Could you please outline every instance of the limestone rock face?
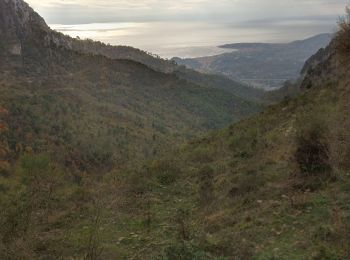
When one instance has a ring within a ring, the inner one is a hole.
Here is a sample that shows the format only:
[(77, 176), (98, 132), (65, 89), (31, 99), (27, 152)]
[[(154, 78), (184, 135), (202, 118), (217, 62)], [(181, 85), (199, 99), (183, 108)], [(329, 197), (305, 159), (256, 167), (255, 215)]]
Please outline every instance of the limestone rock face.
[(18, 34), (26, 34), (26, 29), (30, 29), (30, 26), (34, 24), (45, 30), (49, 30), (49, 28), (46, 24), (43, 18), (34, 11), (28, 4), (21, 0), (0, 0), (0, 8), (2, 23), (1, 27), (3, 32), (11, 28)]
[(142, 63), (155, 70), (167, 73), (172, 73), (177, 67), (175, 64), (151, 55), (141, 50), (126, 46), (115, 46), (107, 45), (101, 42), (95, 42), (91, 40), (82, 40), (70, 37), (50, 29), (42, 17), (38, 14), (26, 3), (22, 0), (0, 0), (0, 57), (4, 54), (18, 57), (19, 62), (29, 55), (30, 59), (45, 60), (46, 63), (50, 63), (51, 49), (60, 48), (74, 51), (86, 54), (95, 55), (101, 55), (111, 59), (130, 59)]
[(28, 4), (21, 0), (0, 0), (0, 46), (2, 46), (2, 51), (4, 51), (8, 54), (18, 56), (22, 55), (23, 51), (31, 38), (35, 38), (37, 36), (34, 30), (39, 30), (43, 32), (48, 32), (49, 28), (44, 21)]
[(336, 43), (337, 39), (335, 38), (325, 49), (321, 49), (306, 62), (304, 67), (302, 71), (302, 78), (301, 89), (304, 90), (327, 85), (328, 84), (334, 84), (336, 80), (341, 78), (348, 73), (346, 66), (343, 66), (339, 58), (339, 54), (337, 52)]

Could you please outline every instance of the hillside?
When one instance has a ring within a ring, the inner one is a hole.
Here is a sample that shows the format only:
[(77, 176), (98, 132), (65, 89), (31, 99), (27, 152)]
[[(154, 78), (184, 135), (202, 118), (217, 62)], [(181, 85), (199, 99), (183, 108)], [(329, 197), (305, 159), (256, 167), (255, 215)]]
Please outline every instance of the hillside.
[[(350, 259), (350, 148), (349, 119), (350, 89), (349, 61), (350, 53), (350, 16), (341, 24), (341, 29), (329, 46), (315, 54), (306, 62), (296, 92), (294, 85), (288, 85), (275, 96), (291, 93), (289, 97), (257, 114), (260, 107), (236, 96), (224, 78), (191, 73), (202, 85), (193, 84), (174, 73), (163, 73), (133, 60), (114, 59), (101, 55), (72, 50), (51, 40), (51, 31), (42, 19), (20, 0), (0, 0), (0, 91), (0, 259), (196, 259)], [(231, 120), (240, 120), (228, 126), (224, 126)], [(223, 82), (217, 87), (212, 87), (213, 82)], [(221, 130), (202, 133), (223, 126)]]
[(12, 156), (19, 156), (26, 150), (45, 151), (60, 155), (60, 160), (84, 170), (91, 166), (108, 165), (107, 169), (133, 159), (148, 158), (159, 152), (167, 145), (182, 141), (209, 130), (217, 129), (259, 110), (260, 106), (241, 98), (224, 88), (195, 84), (182, 79), (175, 74), (158, 72), (138, 62), (121, 59), (110, 59), (106, 57), (70, 48), (57, 38), (57, 33), (50, 30), (41, 17), (22, 1), (2, 1), (0, 2), (1, 36), (1, 44), (2, 48), (0, 65), (1, 69), (0, 86), (2, 94), (0, 105), (9, 112), (8, 123), (12, 137), (7, 137)]
[(144, 51), (127, 46), (117, 46), (107, 45), (103, 43), (90, 40), (83, 40), (74, 38), (55, 32), (51, 32), (52, 41), (58, 45), (68, 49), (87, 54), (100, 55), (104, 56), (110, 59), (123, 59), (132, 60), (143, 64), (152, 69), (163, 73), (174, 74), (179, 78), (198, 85), (203, 85), (215, 89), (224, 89), (232, 92), (236, 96), (254, 102), (263, 102), (264, 91), (259, 90), (221, 75), (215, 75), (198, 73), (197, 71), (178, 65), (173, 61), (163, 59), (157, 56), (144, 52)]
[[(130, 194), (140, 192), (140, 198), (136, 200), (145, 208), (124, 215), (125, 229), (118, 245), (106, 244), (104, 248), (107, 256), (114, 251), (127, 252), (133, 248), (133, 258), (162, 259), (348, 259), (350, 255), (349, 184), (349, 147), (350, 137), (348, 131), (350, 120), (348, 115), (350, 95), (348, 65), (339, 66), (339, 59), (347, 60), (348, 56), (336, 48), (339, 35), (327, 49), (324, 56), (318, 54), (319, 63), (309, 61), (314, 65), (308, 69), (301, 85), (302, 93), (297, 97), (270, 107), (259, 115), (242, 121), (228, 128), (191, 142), (168, 156), (147, 164), (134, 174), (142, 180), (125, 178), (130, 187)], [(112, 232), (101, 234), (107, 242)], [(317, 80), (321, 74), (323, 81)], [(136, 183), (138, 188), (133, 188)]]
[(222, 48), (232, 49), (232, 52), (210, 57), (205, 57), (190, 59), (183, 59), (174, 58), (173, 60), (177, 63), (202, 72), (210, 73), (214, 73), (227, 76), (231, 79), (239, 81), (255, 87), (266, 89), (281, 87), (286, 80), (293, 81), (297, 80), (306, 60), (320, 49), (326, 47), (332, 38), (332, 34), (322, 34), (304, 40), (283, 44), (257, 43), (243, 43), (223, 45)]
[[(347, 67), (338, 67), (339, 57), (346, 57), (335, 48), (337, 38), (329, 48), (331, 55), (319, 57), (307, 71), (301, 84), (302, 94), (270, 107), (260, 114), (203, 137), (194, 140), (154, 160), (137, 164), (125, 171), (114, 170), (100, 178), (83, 175), (79, 178), (46, 155), (29, 153), (21, 157), (17, 164), (1, 177), (2, 196), (0, 201), (2, 210), (0, 251), (5, 259), (15, 256), (24, 259), (84, 257), (90, 259), (346, 259), (350, 257), (349, 184), (349, 137), (348, 130), (350, 122), (348, 115), (350, 94), (348, 86), (350, 82)], [(313, 78), (317, 79), (320, 72), (328, 80), (308, 82)], [(3, 109), (0, 116), (5, 122), (9, 114)], [(9, 128), (3, 123), (3, 131)]]

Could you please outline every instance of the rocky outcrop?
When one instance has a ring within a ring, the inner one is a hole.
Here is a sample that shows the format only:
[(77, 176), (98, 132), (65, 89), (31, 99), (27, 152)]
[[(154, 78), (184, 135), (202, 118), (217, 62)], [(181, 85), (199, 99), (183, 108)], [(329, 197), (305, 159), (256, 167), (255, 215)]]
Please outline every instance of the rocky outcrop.
[(67, 36), (55, 31), (51, 30), (45, 22), (43, 18), (38, 15), (28, 4), (21, 0), (0, 0), (0, 55), (3, 54), (18, 56), (27, 55), (32, 53), (34, 57), (38, 57), (38, 53), (43, 58), (50, 55), (45, 49), (56, 48), (63, 48), (87, 54), (97, 55), (101, 55), (111, 59), (127, 59), (136, 61), (146, 65), (155, 70), (168, 73), (173, 72), (177, 66), (172, 62), (157, 57), (138, 49), (126, 46), (113, 46), (90, 40), (83, 40)]
[(323, 86), (329, 83), (332, 83), (341, 77), (340, 76), (344, 71), (338, 59), (336, 48), (336, 38), (325, 48), (321, 49), (306, 62), (301, 72), (302, 76), (301, 87), (302, 90), (310, 89), (316, 87)]
[(0, 0), (0, 43), (2, 47), (2, 51), (8, 54), (17, 56), (22, 55), (24, 49), (27, 41), (33, 36), (33, 29), (40, 29), (41, 31), (48, 32), (49, 28), (44, 21), (28, 4), (21, 0)]

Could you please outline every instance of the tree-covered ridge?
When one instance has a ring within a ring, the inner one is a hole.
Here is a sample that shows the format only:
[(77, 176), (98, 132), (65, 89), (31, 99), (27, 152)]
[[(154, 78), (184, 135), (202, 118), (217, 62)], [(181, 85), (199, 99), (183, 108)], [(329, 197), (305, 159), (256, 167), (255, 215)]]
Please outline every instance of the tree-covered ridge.
[(181, 79), (185, 80), (198, 85), (204, 85), (216, 89), (222, 89), (223, 88), (230, 91), (238, 97), (246, 99), (250, 101), (259, 102), (264, 102), (264, 91), (253, 88), (239, 82), (234, 81), (224, 76), (207, 74), (203, 74), (191, 69), (178, 65), (172, 60), (166, 60), (156, 55), (128, 46), (114, 46), (100, 42), (93, 41), (88, 39), (84, 40), (70, 37), (58, 32), (52, 32), (50, 37), (52, 42), (53, 42), (58, 46), (63, 46), (68, 49), (87, 54), (100, 55), (104, 56), (110, 59), (115, 59), (132, 60), (143, 64), (156, 71), (170, 74), (174, 74)]
[[(33, 71), (27, 67), (20, 72), (13, 70), (2, 74), (2, 104), (9, 112), (8, 123), (14, 136), (12, 141), (35, 147), (35, 151), (44, 150), (51, 146), (57, 146), (64, 150), (68, 149), (75, 154), (79, 154), (84, 150), (100, 149), (103, 158), (122, 164), (119, 160), (126, 161), (129, 157), (138, 158), (148, 158), (159, 150), (161, 145), (182, 141), (205, 130), (219, 128), (232, 121), (258, 110), (258, 106), (235, 97), (226, 91), (198, 86), (179, 79), (175, 76), (156, 72), (142, 65), (129, 61), (116, 61), (60, 51), (57, 56), (63, 63), (56, 63), (52, 58), (50, 67), (38, 67), (41, 65), (32, 65)], [(91, 154), (92, 159), (98, 157), (98, 154)], [(107, 163), (101, 160), (101, 165)], [(30, 132), (33, 136), (28, 139)]]
[(172, 73), (164, 73), (150, 68), (139, 62), (123, 59), (113, 59), (106, 54), (98, 55), (92, 51), (83, 49), (90, 44), (97, 50), (104, 50), (109, 46), (103, 46), (99, 43), (88, 42), (79, 47), (71, 46), (83, 41), (66, 38), (50, 30), (40, 16), (22, 1), (1, 1), (2, 35), (1, 41), (5, 51), (1, 52), (1, 88), (3, 93), (0, 104), (9, 111), (8, 123), (12, 134), (8, 138), (12, 151), (18, 156), (28, 149), (37, 151), (46, 151), (61, 155), (59, 159), (67, 164), (77, 164), (79, 169), (86, 170), (85, 164), (99, 166), (104, 165), (104, 170), (123, 165), (128, 161), (151, 157), (160, 152), (167, 146), (210, 130), (216, 129), (260, 110), (260, 106), (237, 96), (226, 87), (213, 87), (209, 80), (206, 85), (199, 85), (183, 79)]

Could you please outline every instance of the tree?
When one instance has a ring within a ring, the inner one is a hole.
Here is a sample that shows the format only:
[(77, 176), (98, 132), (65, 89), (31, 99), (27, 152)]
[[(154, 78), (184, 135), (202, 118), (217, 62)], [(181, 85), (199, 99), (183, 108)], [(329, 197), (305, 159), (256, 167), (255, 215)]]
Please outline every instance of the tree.
[(342, 59), (342, 60), (347, 61), (347, 56), (350, 55), (350, 6), (346, 6), (346, 15), (338, 21), (339, 30), (336, 35), (335, 41), (336, 45), (336, 49), (339, 55)]

